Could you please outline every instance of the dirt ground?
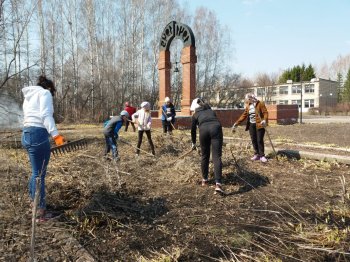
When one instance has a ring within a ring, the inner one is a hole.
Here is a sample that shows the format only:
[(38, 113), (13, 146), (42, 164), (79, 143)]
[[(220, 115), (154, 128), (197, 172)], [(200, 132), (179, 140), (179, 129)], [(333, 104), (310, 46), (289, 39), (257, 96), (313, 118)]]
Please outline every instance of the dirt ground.
[[(120, 133), (121, 138), (131, 144), (118, 142), (121, 161), (116, 163), (103, 157), (104, 141), (98, 126), (59, 126), (64, 136), (71, 140), (85, 137), (89, 140), (87, 148), (51, 158), (46, 181), (48, 209), (57, 215), (53, 220), (37, 225), (35, 252), (37, 261), (286, 261), (350, 261), (350, 198), (348, 190), (350, 178), (350, 167), (345, 165), (301, 159), (297, 160), (284, 158), (272, 159), (266, 164), (249, 161), (252, 153), (243, 140), (225, 144), (223, 151), (223, 182), (226, 196), (214, 195), (213, 179), (209, 187), (200, 187), (200, 154), (195, 151), (183, 156), (191, 147), (189, 131), (176, 131), (173, 137), (163, 136), (157, 128), (151, 133), (156, 147), (156, 158), (149, 156), (150, 151), (145, 137), (140, 157), (135, 157), (136, 132)], [(30, 255), (31, 217), (27, 188), (27, 183), (30, 176), (30, 165), (25, 151), (3, 141), (0, 151), (0, 175), (2, 179), (0, 205), (0, 261), (27, 261)], [(270, 126), (269, 131), (274, 141), (322, 145), (332, 147), (350, 147), (349, 124), (322, 125), (306, 124), (289, 126)], [(241, 127), (233, 136), (228, 128), (224, 135), (247, 139), (248, 135)]]

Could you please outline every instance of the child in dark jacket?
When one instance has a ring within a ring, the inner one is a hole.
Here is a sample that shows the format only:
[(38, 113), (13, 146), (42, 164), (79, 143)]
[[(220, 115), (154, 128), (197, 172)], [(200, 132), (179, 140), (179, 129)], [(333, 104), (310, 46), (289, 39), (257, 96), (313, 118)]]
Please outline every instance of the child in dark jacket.
[(163, 133), (165, 134), (167, 133), (171, 135), (172, 134), (173, 126), (174, 128), (175, 118), (176, 114), (174, 105), (172, 103), (170, 98), (168, 97), (165, 98), (165, 103), (162, 107), (162, 115), (161, 117), (163, 129)]

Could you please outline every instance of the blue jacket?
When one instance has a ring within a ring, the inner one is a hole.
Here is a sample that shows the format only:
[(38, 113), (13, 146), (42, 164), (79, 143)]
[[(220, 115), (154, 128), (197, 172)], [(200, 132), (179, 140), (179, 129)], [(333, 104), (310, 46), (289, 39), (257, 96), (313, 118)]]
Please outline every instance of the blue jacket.
[(176, 114), (174, 105), (171, 102), (170, 105), (164, 104), (162, 107), (162, 113), (161, 120), (164, 121), (167, 119), (165, 118), (172, 117), (172, 121), (170, 122), (174, 122), (175, 120), (175, 118)]
[(104, 123), (104, 129), (103, 131), (104, 135), (111, 136), (118, 136), (118, 133), (123, 124), (123, 119), (119, 116), (115, 116), (108, 120)]

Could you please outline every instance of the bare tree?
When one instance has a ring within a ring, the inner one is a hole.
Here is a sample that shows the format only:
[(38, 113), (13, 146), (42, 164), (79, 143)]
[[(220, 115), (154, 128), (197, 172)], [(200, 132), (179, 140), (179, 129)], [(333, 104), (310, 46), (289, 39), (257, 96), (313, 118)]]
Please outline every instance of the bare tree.
[[(2, 41), (0, 49), (1, 60), (0, 75), (0, 88), (7, 84), (17, 92), (20, 86), (33, 83), (39, 74), (43, 73), (54, 80), (58, 91), (55, 101), (55, 112), (63, 120), (80, 120), (83, 116), (90, 120), (100, 120), (122, 109), (123, 103), (127, 100), (137, 105), (143, 100), (149, 100), (156, 108), (158, 97), (158, 63), (160, 35), (166, 25), (174, 19), (191, 26), (195, 34), (197, 44), (198, 66), (198, 91), (209, 90), (208, 97), (215, 97), (215, 92), (223, 93), (233, 85), (234, 75), (224, 70), (227, 59), (225, 55), (228, 39), (215, 14), (207, 9), (200, 9), (194, 16), (176, 0), (107, 0), (103, 1), (83, 0), (0, 0), (0, 37)], [(181, 63), (178, 63), (179, 73), (172, 73), (173, 94), (178, 104), (182, 94), (181, 82), (182, 70)], [(171, 48), (171, 61), (174, 65), (179, 62), (183, 45), (181, 41), (173, 41)], [(223, 106), (230, 102), (226, 99), (219, 99), (219, 104)]]
[(230, 56), (224, 51), (230, 48), (229, 34), (224, 31), (217, 18), (215, 13), (203, 7), (197, 9), (194, 18), (193, 29), (196, 36), (197, 56), (199, 62), (197, 68), (197, 93), (201, 94), (209, 101), (214, 100), (217, 95), (217, 90), (221, 88), (220, 86), (224, 81), (226, 71), (224, 70)]
[(255, 82), (254, 84), (258, 86), (260, 88), (260, 92), (263, 101), (268, 103), (270, 102), (274, 92), (274, 86), (277, 82), (277, 74), (273, 74), (269, 75), (266, 73), (259, 73), (255, 78)]
[(9, 80), (13, 80), (14, 91), (18, 96), (19, 88), (21, 85), (21, 73), (36, 64), (34, 63), (25, 67), (22, 67), (22, 62), (20, 55), (22, 51), (20, 43), (24, 39), (26, 30), (31, 20), (35, 6), (36, 5), (25, 4), (25, 2), (20, 2), (20, 0), (11, 0), (6, 6), (5, 1), (1, 2), (1, 20), (3, 23), (0, 29), (2, 31), (0, 35), (3, 37), (3, 47), (2, 54), (4, 58), (4, 70), (1, 74), (0, 85), (0, 90), (6, 85)]

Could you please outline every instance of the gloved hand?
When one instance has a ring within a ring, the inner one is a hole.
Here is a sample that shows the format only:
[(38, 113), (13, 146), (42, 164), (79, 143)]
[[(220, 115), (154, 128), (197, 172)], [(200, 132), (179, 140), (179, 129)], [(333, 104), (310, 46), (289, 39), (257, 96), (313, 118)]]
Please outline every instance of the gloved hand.
[(167, 120), (169, 123), (172, 119), (172, 117), (168, 117)]
[(232, 128), (231, 129), (232, 133), (236, 132), (236, 128), (237, 128), (236, 124), (233, 124)]
[(261, 124), (263, 127), (266, 127), (266, 122), (267, 121), (263, 120), (262, 119)]
[(147, 129), (151, 129), (151, 123), (147, 123)]
[(195, 143), (192, 143), (192, 148), (191, 146), (192, 150), (196, 150), (197, 148), (197, 147)]
[(65, 138), (61, 135), (58, 135), (54, 137), (53, 138), (57, 147), (58, 146), (65, 144), (66, 142)]

